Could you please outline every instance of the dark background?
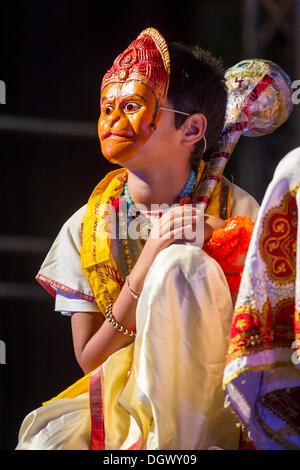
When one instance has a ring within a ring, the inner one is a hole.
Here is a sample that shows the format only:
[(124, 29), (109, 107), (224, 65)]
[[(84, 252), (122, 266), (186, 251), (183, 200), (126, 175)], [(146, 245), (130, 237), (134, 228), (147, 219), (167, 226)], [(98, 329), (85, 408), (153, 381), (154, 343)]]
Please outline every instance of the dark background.
[[(99, 88), (102, 77), (116, 56), (146, 27), (155, 26), (168, 40), (201, 45), (224, 59), (226, 68), (246, 58), (259, 57), (270, 59), (282, 66), (293, 81), (300, 78), (298, 54), (296, 9), (300, 10), (299, 0), (253, 2), (258, 6), (255, 26), (251, 26), (251, 7), (248, 1), (199, 1), (182, 2), (133, 0), (120, 3), (88, 0), (84, 1), (1, 2), (0, 10), (0, 79), (6, 83), (6, 104), (0, 106), (0, 190), (1, 194), (0, 259), (0, 338), (6, 345), (6, 364), (0, 364), (0, 449), (15, 449), (20, 424), (27, 413), (58, 393), (83, 375), (74, 358), (69, 318), (54, 312), (54, 301), (33, 279), (61, 226), (78, 208), (85, 204), (95, 185), (112, 168), (101, 155), (97, 134), (97, 122), (99, 110)], [(242, 137), (224, 173), (253, 195), (260, 202), (279, 160), (290, 150), (299, 145), (299, 110), (295, 109), (290, 119), (273, 135), (254, 139)]]

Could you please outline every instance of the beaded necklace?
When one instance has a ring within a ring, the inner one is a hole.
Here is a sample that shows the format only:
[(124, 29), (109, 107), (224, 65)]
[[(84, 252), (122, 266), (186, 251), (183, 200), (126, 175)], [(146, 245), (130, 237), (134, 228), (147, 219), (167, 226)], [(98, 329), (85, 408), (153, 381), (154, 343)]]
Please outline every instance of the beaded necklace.
[[(118, 237), (118, 249), (123, 272), (125, 277), (130, 273), (138, 257), (138, 252), (136, 242), (136, 240), (130, 238), (127, 230), (126, 238), (122, 238)], [(179, 196), (176, 198), (175, 203), (184, 197), (186, 198), (190, 197), (196, 183), (197, 175), (195, 171), (191, 169), (189, 177), (186, 183)], [(133, 204), (128, 188), (128, 181), (126, 181), (123, 192), (120, 197), (125, 197), (127, 204), (127, 228), (133, 217), (128, 215), (130, 208)], [(124, 232), (126, 229), (126, 221), (122, 220), (119, 215), (117, 219), (119, 227), (118, 228), (119, 234)]]
[[(197, 176), (196, 172), (192, 169), (191, 169), (189, 177), (184, 187), (175, 202), (176, 204), (176, 201), (183, 197), (189, 197), (195, 185)], [(124, 190), (125, 197), (129, 208), (130, 206), (134, 204), (129, 193), (128, 186), (128, 179), (125, 183)]]

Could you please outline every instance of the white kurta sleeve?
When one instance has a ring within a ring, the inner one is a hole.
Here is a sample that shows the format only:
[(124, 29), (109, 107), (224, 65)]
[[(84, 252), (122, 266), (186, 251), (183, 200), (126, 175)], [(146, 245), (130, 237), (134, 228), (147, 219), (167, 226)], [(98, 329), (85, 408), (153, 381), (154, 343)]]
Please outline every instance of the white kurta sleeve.
[(99, 311), (93, 292), (81, 269), (80, 244), (81, 246), (81, 223), (87, 207), (83, 206), (64, 224), (59, 233), (43, 263), (36, 277), (37, 281), (52, 295), (56, 298), (56, 303), (55, 310), (67, 313), (79, 311)]

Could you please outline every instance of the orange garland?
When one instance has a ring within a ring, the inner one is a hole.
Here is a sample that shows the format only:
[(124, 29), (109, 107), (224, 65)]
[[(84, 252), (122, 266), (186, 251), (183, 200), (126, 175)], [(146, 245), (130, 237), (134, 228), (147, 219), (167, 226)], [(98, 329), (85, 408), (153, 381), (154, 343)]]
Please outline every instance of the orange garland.
[(235, 216), (226, 220), (226, 226), (213, 232), (211, 238), (203, 244), (203, 250), (217, 261), (220, 265), (224, 272), (231, 292), (236, 292), (239, 288), (243, 266), (234, 265), (239, 256), (247, 253), (254, 226), (252, 219), (248, 216)]

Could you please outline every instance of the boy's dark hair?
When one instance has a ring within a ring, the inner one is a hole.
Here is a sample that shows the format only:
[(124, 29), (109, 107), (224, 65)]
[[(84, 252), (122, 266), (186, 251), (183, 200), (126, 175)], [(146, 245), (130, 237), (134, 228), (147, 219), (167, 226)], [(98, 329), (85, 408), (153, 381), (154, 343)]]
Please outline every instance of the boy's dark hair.
[[(171, 43), (168, 45), (171, 65), (170, 84), (168, 94), (168, 99), (172, 102), (174, 109), (192, 114), (200, 112), (206, 116), (207, 122), (207, 129), (205, 135), (207, 143), (207, 149), (203, 158), (208, 161), (214, 149), (215, 145), (219, 137), (224, 125), (227, 100), (227, 91), (224, 76), (225, 71), (220, 60), (214, 57), (209, 51), (203, 50), (199, 47), (191, 47), (178, 43)], [(195, 169), (198, 167), (204, 147), (204, 139), (197, 142), (190, 158), (191, 167)], [(188, 117), (180, 114), (175, 114), (175, 126), (178, 129)]]

